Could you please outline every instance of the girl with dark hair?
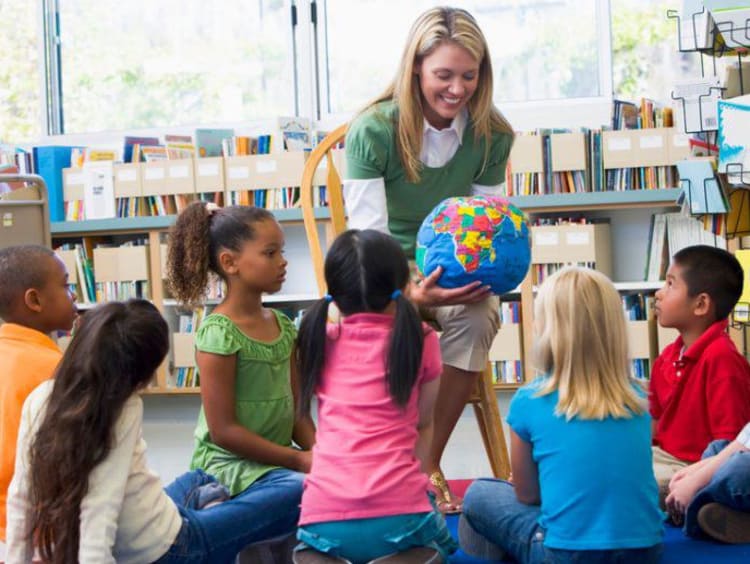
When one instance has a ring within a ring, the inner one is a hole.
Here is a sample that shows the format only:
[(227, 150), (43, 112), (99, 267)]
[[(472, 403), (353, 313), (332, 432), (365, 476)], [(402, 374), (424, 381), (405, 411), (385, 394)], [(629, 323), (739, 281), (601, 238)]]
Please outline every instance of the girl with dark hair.
[[(154, 305), (139, 299), (124, 303), (112, 302), (86, 312), (53, 378), (36, 388), (24, 405), (19, 436), (19, 448), (8, 504), (8, 563), (31, 563), (35, 544), (43, 561), (58, 564), (74, 562), (170, 563), (201, 562), (230, 563), (244, 546), (260, 540), (273, 526), (270, 518), (259, 521), (243, 500), (232, 499), (205, 509), (197, 509), (196, 493), (216, 480), (200, 471), (186, 473), (164, 490), (158, 477), (146, 466), (146, 446), (142, 436), (143, 401), (137, 393), (147, 386), (169, 349), (168, 326)], [(270, 502), (253, 510), (270, 513), (275, 505)], [(291, 518), (284, 524), (291, 529), (295, 522)]]
[[(409, 267), (403, 250), (392, 237), (374, 230), (350, 230), (337, 237), (325, 260), (325, 277), (329, 294), (312, 306), (304, 316), (300, 330), (296, 361), (301, 380), (300, 410), (307, 415), (313, 394), (318, 398), (318, 424), (312, 469), (305, 481), (298, 537), (303, 543), (295, 554), (295, 562), (365, 562), (391, 554), (394, 562), (439, 562), (456, 548), (441, 514), (433, 509), (428, 496), (428, 478), (419, 468), (428, 448), (441, 365), (437, 335), (420, 321), (418, 314), (405, 295), (409, 279)], [(343, 316), (339, 324), (327, 324), (329, 308), (333, 302)]]
[(211, 209), (201, 201), (188, 206), (178, 217), (170, 235), (168, 253), (168, 280), (178, 302), (190, 305), (202, 302), (210, 271), (221, 278), (226, 286), (225, 299), (202, 321), (195, 338), (197, 367), (199, 371), (202, 404), (195, 433), (195, 447), (191, 463), (191, 469), (202, 469), (228, 488), (231, 496), (245, 501), (249, 512), (260, 522), (269, 523), (268, 538), (293, 533), (298, 518), (304, 472), (309, 471), (314, 429), (311, 416), (295, 417), (296, 382), (290, 366), (296, 332), (293, 322), (280, 312), (263, 307), (262, 295), (279, 291), (285, 279), (287, 262), (284, 256), (284, 235), (273, 214), (261, 208), (239, 206)]

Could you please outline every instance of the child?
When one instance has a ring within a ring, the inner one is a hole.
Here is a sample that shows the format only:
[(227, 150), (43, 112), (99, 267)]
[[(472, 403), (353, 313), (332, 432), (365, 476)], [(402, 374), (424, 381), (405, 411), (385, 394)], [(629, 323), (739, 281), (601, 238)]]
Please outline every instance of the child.
[[(225, 298), (201, 324), (196, 335), (196, 360), (200, 375), (202, 405), (195, 433), (196, 442), (191, 465), (214, 476), (260, 520), (269, 520), (278, 523), (277, 535), (292, 533), (298, 518), (304, 472), (309, 471), (314, 430), (311, 417), (295, 417), (295, 382), (290, 373), (290, 362), (296, 331), (291, 321), (280, 312), (262, 307), (262, 294), (278, 292), (284, 282), (287, 262), (284, 256), (284, 235), (273, 215), (265, 209), (239, 206), (210, 209), (201, 201), (190, 205), (179, 215), (170, 235), (168, 261), (169, 281), (176, 298), (184, 304), (197, 304), (203, 300), (209, 270), (219, 276), (226, 285)], [(273, 513), (267, 511), (268, 503), (273, 503)], [(304, 450), (293, 447), (292, 439)]]
[[(351, 123), (346, 136), (347, 177), (343, 186), (350, 228), (370, 228), (394, 235), (410, 260), (414, 257), (416, 235), (421, 222), (438, 203), (447, 197), (498, 194), (504, 181), (506, 164), (513, 140), (513, 129), (493, 103), (492, 59), (485, 37), (473, 16), (462, 8), (436, 7), (423, 12), (411, 27), (396, 76), (381, 95), (366, 107)], [(440, 340), (444, 365), (435, 412), (435, 429), (424, 467), (437, 491), (439, 508), (448, 514), (460, 511), (461, 499), (450, 492), (439, 463), (447, 442), (488, 361), (488, 353), (499, 326), (497, 298), (490, 296), (488, 288), (475, 283), (453, 290), (436, 285), (442, 270), (438, 269), (413, 288), (411, 298), (426, 319), (434, 321), (442, 330)]]
[(728, 543), (750, 543), (750, 424), (748, 422), (734, 441), (716, 441), (709, 446), (702, 461), (682, 469), (675, 474), (669, 484), (669, 495), (666, 500), (670, 514), (678, 516), (678, 522), (685, 518), (685, 532), (691, 536), (698, 536), (701, 531), (713, 538)]
[(508, 423), (510, 427), (513, 483), (491, 479), (476, 480), (467, 490), (459, 532), (463, 551), (477, 553), (480, 546), (507, 551), (521, 563), (554, 562), (658, 562), (662, 549), (662, 516), (657, 503), (657, 489), (651, 465), (650, 426), (645, 394), (630, 377), (626, 328), (620, 296), (610, 281), (599, 272), (579, 267), (567, 267), (547, 279), (540, 288), (535, 303), (536, 362), (543, 376), (518, 390), (510, 405)]
[(77, 315), (74, 297), (69, 288), (67, 271), (61, 261), (49, 248), (33, 245), (11, 246), (0, 251), (0, 318), (5, 321), (0, 327), (0, 453), (0, 540), (5, 540), (7, 490), (13, 474), (17, 436), (23, 402), (31, 391), (44, 380), (51, 378), (62, 355), (56, 344), (48, 335), (54, 331), (69, 331)]
[[(433, 408), (439, 385), (441, 365), (437, 335), (419, 320), (417, 312), (403, 294), (409, 279), (408, 261), (396, 240), (375, 230), (349, 230), (337, 237), (325, 260), (325, 278), (330, 293), (314, 305), (303, 318), (297, 352), (298, 371), (302, 376), (300, 407), (308, 414), (313, 393), (318, 397), (318, 426), (312, 469), (305, 481), (298, 538), (311, 547), (332, 557), (325, 558), (310, 550), (297, 550), (296, 563), (349, 561), (358, 564), (394, 553), (405, 552), (377, 562), (437, 562), (456, 548), (441, 514), (433, 510), (427, 495), (427, 477), (419, 469), (429, 445)], [(337, 324), (326, 325), (329, 307), (334, 302), (344, 318)], [(432, 551), (412, 547), (432, 547)]]
[(702, 245), (685, 248), (676, 253), (667, 273), (665, 286), (656, 292), (655, 312), (660, 326), (676, 328), (681, 335), (654, 361), (650, 385), (650, 412), (654, 420), (653, 447), (654, 470), (660, 487), (660, 500), (665, 497), (669, 482), (676, 471), (699, 459), (710, 442), (719, 439), (732, 440), (750, 418), (750, 365), (737, 350), (727, 333), (728, 317), (743, 291), (743, 270), (737, 259), (726, 251)]
[[(75, 562), (156, 562), (163, 564), (182, 562), (233, 563), (237, 553), (247, 544), (261, 540), (282, 526), (271, 517), (276, 500), (254, 501), (252, 506), (244, 499), (233, 499), (200, 511), (181, 506), (201, 486), (215, 481), (201, 472), (184, 474), (165, 493), (158, 478), (146, 465), (146, 446), (141, 434), (143, 402), (137, 392), (147, 385), (169, 349), (169, 328), (157, 309), (145, 300), (133, 300), (126, 303), (112, 302), (87, 311), (57, 370), (55, 380), (44, 383), (30, 394), (23, 408), (18, 447), (19, 451), (8, 506), (8, 564), (30, 563), (34, 540), (44, 561), (59, 564)], [(287, 515), (283, 526), (292, 528), (295, 522)]]

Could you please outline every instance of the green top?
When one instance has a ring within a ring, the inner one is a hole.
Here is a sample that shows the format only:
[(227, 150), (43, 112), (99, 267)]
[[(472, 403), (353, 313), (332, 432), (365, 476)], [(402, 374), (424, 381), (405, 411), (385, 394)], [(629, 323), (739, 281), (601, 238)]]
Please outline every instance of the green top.
[(443, 167), (435, 168), (423, 165), (419, 182), (415, 184), (408, 181), (397, 150), (396, 134), (398, 110), (394, 101), (385, 101), (375, 105), (354, 120), (348, 130), (345, 142), (347, 165), (347, 178), (352, 179), (384, 178), (388, 216), (388, 226), (391, 233), (399, 242), (409, 258), (413, 258), (417, 233), (424, 219), (438, 203), (449, 197), (470, 196), (472, 184), (494, 186), (504, 182), (505, 169), (513, 138), (509, 133), (493, 132), (488, 159), (485, 164), (485, 138), (475, 139), (473, 125), (469, 116), (462, 141), (454, 156)]
[[(273, 310), (280, 329), (280, 336), (270, 343), (252, 339), (246, 335), (226, 316), (219, 314), (211, 314), (204, 319), (197, 332), (195, 342), (197, 350), (220, 355), (237, 355), (235, 390), (235, 412), (237, 421), (248, 429), (268, 440), (283, 446), (291, 446), (294, 420), (294, 404), (290, 379), (290, 359), (296, 333), (293, 323), (283, 313)], [(245, 459), (214, 444), (211, 439), (202, 406), (194, 434), (195, 446), (190, 469), (199, 468), (214, 476), (229, 489), (232, 496), (242, 492), (262, 476), (276, 467)]]

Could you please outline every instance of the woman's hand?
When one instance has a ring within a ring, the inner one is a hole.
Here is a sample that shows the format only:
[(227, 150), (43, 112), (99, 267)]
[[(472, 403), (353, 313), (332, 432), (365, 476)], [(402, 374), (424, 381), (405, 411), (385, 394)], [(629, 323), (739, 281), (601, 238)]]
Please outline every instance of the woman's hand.
[(417, 283), (411, 282), (408, 288), (408, 298), (418, 306), (439, 306), (477, 303), (492, 295), (489, 286), (483, 286), (479, 280), (458, 288), (448, 289), (440, 287), (437, 283), (443, 271), (442, 267), (438, 267), (429, 275)]

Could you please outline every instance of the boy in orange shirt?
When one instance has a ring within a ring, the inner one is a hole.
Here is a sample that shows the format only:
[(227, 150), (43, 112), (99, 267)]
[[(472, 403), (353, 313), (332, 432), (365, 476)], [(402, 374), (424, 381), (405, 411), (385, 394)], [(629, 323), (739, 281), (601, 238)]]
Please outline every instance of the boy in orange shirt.
[(0, 541), (5, 541), (7, 491), (14, 471), (16, 444), (22, 406), (29, 393), (43, 381), (51, 378), (62, 355), (58, 347), (48, 334), (56, 330), (69, 331), (77, 315), (74, 296), (70, 292), (65, 264), (50, 250), (38, 245), (21, 245), (0, 249), (0, 318), (5, 321), (0, 327)]

